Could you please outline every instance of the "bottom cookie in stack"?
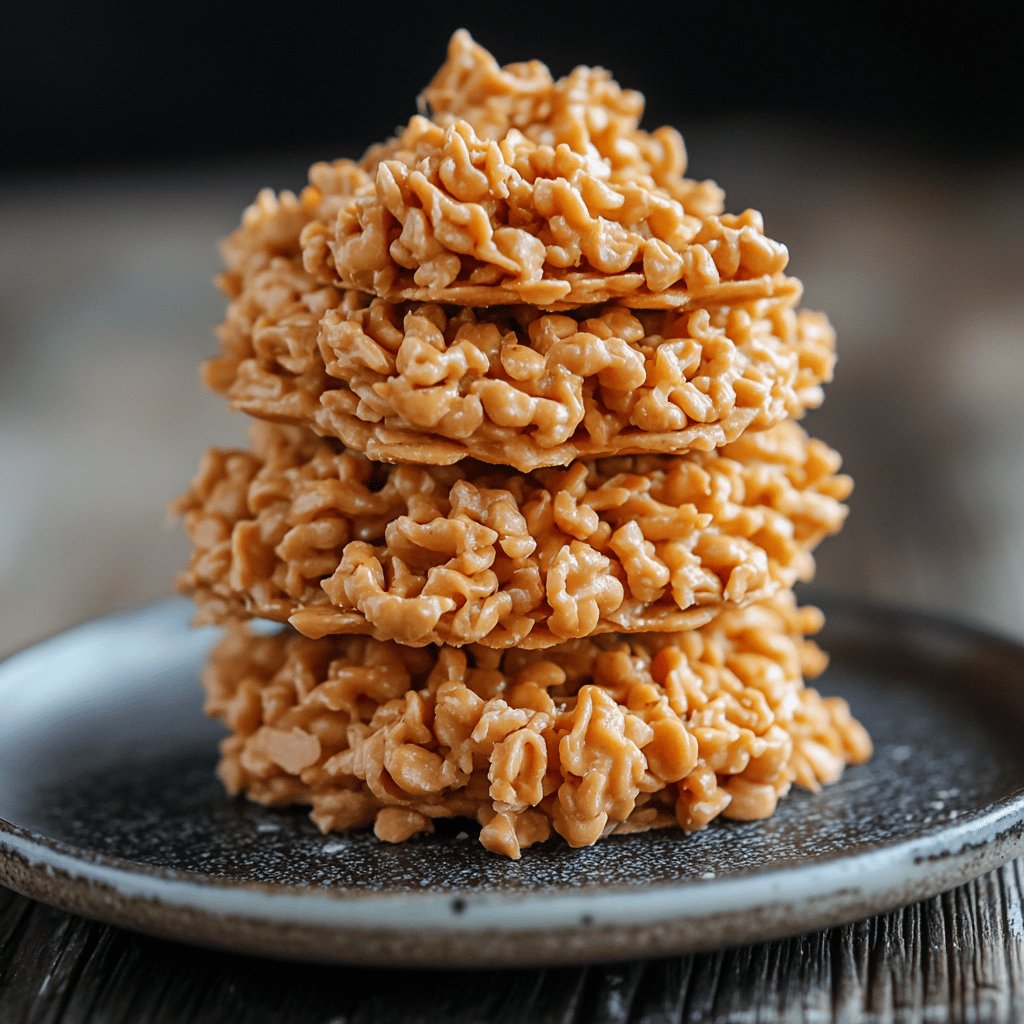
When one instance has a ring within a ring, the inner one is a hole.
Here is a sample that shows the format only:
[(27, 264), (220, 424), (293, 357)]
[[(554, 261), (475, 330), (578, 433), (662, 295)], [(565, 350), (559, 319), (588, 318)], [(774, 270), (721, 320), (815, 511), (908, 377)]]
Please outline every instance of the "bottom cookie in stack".
[(324, 832), (372, 827), (380, 839), (395, 843), (432, 829), (435, 819), (465, 817), (479, 822), (481, 844), (509, 857), (556, 832), (573, 847), (589, 846), (605, 835), (677, 825), (688, 831), (702, 828), (718, 816), (748, 821), (769, 816), (794, 783), (812, 790), (839, 778), (847, 764), (868, 760), (871, 741), (842, 698), (823, 698), (804, 681), (821, 673), (828, 659), (808, 636), (821, 627), (822, 615), (784, 591), (761, 603), (722, 612), (703, 627), (680, 633), (594, 636), (539, 650), (433, 646), (414, 648), (364, 637), (305, 638), (289, 628), (270, 636), (244, 623), (231, 624), (212, 653), (204, 677), (208, 713), (228, 726), (219, 773), (228, 790), (267, 805), (309, 804), (312, 819)]

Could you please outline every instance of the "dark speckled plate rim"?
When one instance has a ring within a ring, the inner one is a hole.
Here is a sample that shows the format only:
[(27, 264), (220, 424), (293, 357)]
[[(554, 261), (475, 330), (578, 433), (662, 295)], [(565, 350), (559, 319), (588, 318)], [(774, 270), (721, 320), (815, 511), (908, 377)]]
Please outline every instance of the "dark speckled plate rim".
[[(405, 934), (418, 927), (422, 935), (474, 942), (483, 934), (532, 936), (562, 933), (568, 924), (587, 929), (589, 955), (615, 955), (616, 942), (601, 942), (602, 932), (647, 928), (641, 950), (649, 955), (703, 948), (749, 939), (742, 920), (758, 920), (757, 938), (768, 938), (855, 919), (945, 891), (1024, 853), (1024, 789), (927, 833), (865, 851), (833, 854), (799, 869), (757, 869), (739, 878), (684, 880), (537, 895), (526, 892), (479, 894), (466, 890), (389, 893), (240, 882), (146, 865), (81, 849), (36, 834), (0, 817), (0, 882), (28, 896), (124, 926), (204, 944), (313, 959), (377, 962), (382, 958), (375, 949), (326, 949), (320, 957), (287, 929), (305, 930), (314, 937), (342, 930), (351, 936)], [(1024, 660), (1024, 644), (951, 618), (815, 592), (807, 598), (835, 614), (884, 619), (890, 629), (899, 622), (996, 648), (999, 656)], [(81, 630), (180, 603), (173, 601), (121, 611), (74, 628)], [(162, 923), (138, 912), (139, 905), (172, 908), (186, 916)], [(246, 923), (256, 930), (232, 942), (218, 936), (225, 922)], [(411, 952), (399, 962), (432, 963), (431, 956)], [(566, 946), (561, 963), (590, 958)], [(25, 648), (24, 654), (65, 637), (64, 632)], [(484, 952), (481, 958), (460, 962), (486, 964), (502, 960)], [(678, 928), (701, 924), (691, 941)], [(384, 958), (395, 963), (394, 950)]]

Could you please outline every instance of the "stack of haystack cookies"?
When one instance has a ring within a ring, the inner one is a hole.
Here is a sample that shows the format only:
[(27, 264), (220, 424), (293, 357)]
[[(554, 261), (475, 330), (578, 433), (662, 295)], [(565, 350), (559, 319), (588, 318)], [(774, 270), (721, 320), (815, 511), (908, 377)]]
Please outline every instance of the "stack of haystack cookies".
[[(801, 284), (785, 274), (787, 249), (765, 235), (758, 213), (725, 214), (718, 186), (686, 178), (683, 142), (673, 128), (641, 131), (642, 96), (620, 88), (605, 71), (580, 67), (558, 81), (537, 61), (501, 67), (462, 31), (421, 99), (422, 114), (360, 160), (315, 164), (302, 194), (263, 192), (224, 246), (227, 317), (219, 332), (222, 352), (204, 367), (205, 382), (254, 419), (249, 451), (211, 449), (180, 502), (195, 549), (179, 585), (195, 597), (200, 621), (227, 626), (205, 672), (209, 711), (229, 727), (219, 772), (228, 789), (267, 804), (306, 803), (323, 831), (373, 827), (381, 840), (400, 841), (455, 816), (477, 820), (483, 846), (512, 857), (555, 832), (577, 847), (607, 835), (673, 825), (696, 830), (718, 816), (746, 820), (769, 816), (793, 783), (814, 789), (870, 755), (870, 740), (843, 703), (804, 686), (826, 662), (808, 636), (822, 625), (819, 611), (796, 606), (791, 587), (812, 575), (814, 546), (841, 527), (850, 484), (835, 453), (796, 423), (819, 402), (834, 365), (834, 336), (825, 316), (797, 309)], [(287, 624), (275, 633), (246, 624), (256, 619)]]

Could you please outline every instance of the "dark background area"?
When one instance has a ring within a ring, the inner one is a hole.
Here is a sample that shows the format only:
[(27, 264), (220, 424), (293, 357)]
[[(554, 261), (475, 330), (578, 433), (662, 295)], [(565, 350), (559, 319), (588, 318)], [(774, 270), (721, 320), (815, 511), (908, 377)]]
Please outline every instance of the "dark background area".
[(980, 0), (964, 5), (704, 3), (346, 3), (188, 2), (164, 4), (39, 0), (8, 5), (0, 32), (0, 93), (4, 115), (2, 163), (8, 169), (115, 163), (125, 161), (267, 154), (286, 149), (348, 152), (386, 135), (413, 111), (411, 100), (439, 64), (450, 32), (463, 24), (504, 63), (538, 56), (562, 74), (577, 63), (602, 64), (648, 97), (648, 124), (688, 124), (737, 115), (794, 118), (823, 132), (881, 134), (908, 148), (923, 148), (948, 159), (969, 162), (1010, 157), (1024, 149), (1024, 5)]

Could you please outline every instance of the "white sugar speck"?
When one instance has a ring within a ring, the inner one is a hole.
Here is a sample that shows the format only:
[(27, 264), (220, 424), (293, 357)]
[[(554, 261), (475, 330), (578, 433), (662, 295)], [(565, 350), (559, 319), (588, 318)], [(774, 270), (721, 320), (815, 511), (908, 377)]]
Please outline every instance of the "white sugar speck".
[(890, 759), (896, 762), (901, 763), (909, 760), (912, 755), (912, 749), (907, 745), (900, 745), (891, 749), (889, 753)]
[(713, 871), (705, 871), (700, 876), (701, 879), (712, 879), (716, 877), (716, 873)]
[(330, 840), (323, 845), (321, 852), (329, 856), (343, 852), (348, 849), (349, 844), (341, 840)]
[(258, 822), (256, 825), (256, 832), (263, 834), (275, 833), (280, 831), (280, 825), (272, 821), (264, 820)]

